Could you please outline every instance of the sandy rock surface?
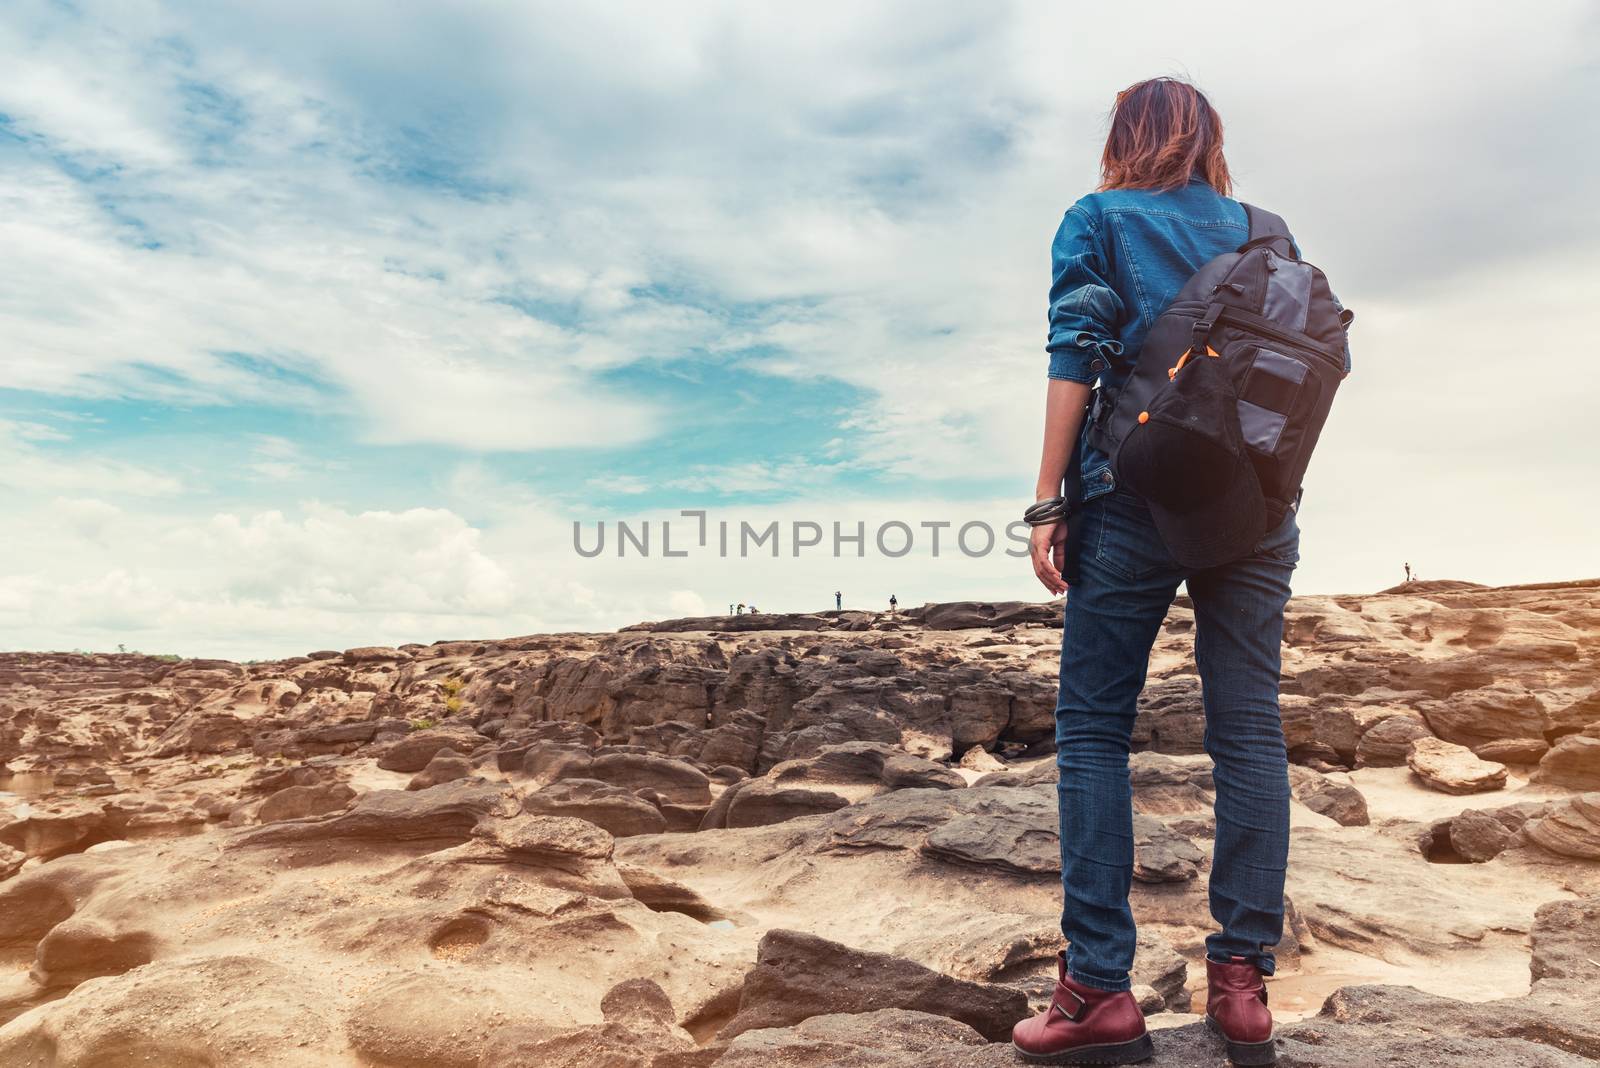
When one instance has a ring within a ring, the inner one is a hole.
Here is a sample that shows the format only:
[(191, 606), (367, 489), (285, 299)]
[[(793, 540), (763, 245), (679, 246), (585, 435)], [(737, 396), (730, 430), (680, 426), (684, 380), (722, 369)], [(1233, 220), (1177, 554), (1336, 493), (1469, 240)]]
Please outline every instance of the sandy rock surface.
[[(505, 1066), (1008, 1065), (1008, 1027), (1048, 999), (1060, 937), (1053, 718), (1060, 606), (959, 603), (899, 612), (766, 615), (647, 623), (619, 632), (348, 649), (254, 664), (119, 655), (0, 653), (0, 955), (0, 1065)], [(1600, 1062), (1600, 583), (1505, 588), (1430, 582), (1364, 596), (1295, 598), (1285, 621), (1283, 708), (1294, 800), (1287, 928), (1270, 988), (1284, 1066), (1568, 1066)], [(1221, 1050), (1201, 1024), (1213, 790), (1188, 604), (1179, 599), (1156, 642), (1130, 763), (1135, 809), (1136, 989), (1156, 1031), (1157, 1066), (1220, 1066)]]

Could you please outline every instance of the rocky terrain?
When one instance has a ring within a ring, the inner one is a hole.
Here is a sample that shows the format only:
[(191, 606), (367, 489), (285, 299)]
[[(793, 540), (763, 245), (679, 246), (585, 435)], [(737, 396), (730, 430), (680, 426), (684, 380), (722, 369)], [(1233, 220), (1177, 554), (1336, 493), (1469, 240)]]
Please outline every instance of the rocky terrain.
[[(1060, 932), (1052, 725), (1060, 607), (947, 603), (890, 616), (850, 613), (673, 620), (621, 631), (318, 652), (265, 664), (131, 656), (0, 653), (0, 1066), (635, 1066), (1010, 1065), (1009, 1028), (1048, 994)], [(1600, 582), (1509, 588), (1421, 582), (1370, 596), (1295, 598), (1286, 620), (1283, 712), (1297, 800), (1289, 887), (1292, 919), (1270, 987), (1284, 1066), (1568, 1066), (1600, 1062)], [(1156, 647), (1136, 737), (1138, 995), (1158, 1032), (1156, 1066), (1221, 1066), (1220, 1044), (1200, 1026), (1212, 794), (1188, 606), (1179, 600)]]

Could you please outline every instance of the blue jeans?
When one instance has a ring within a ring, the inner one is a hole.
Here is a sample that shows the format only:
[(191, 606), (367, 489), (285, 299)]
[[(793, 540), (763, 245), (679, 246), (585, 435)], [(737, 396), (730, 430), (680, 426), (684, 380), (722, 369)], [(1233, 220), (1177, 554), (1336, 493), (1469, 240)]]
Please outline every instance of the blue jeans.
[(1286, 755), (1278, 702), (1283, 615), (1298, 554), (1299, 532), (1293, 512), (1244, 559), (1208, 570), (1186, 573), (1173, 562), (1140, 498), (1120, 489), (1083, 504), (1079, 532), (1071, 542), (1056, 725), (1064, 909), (1061, 928), (1068, 941), (1068, 970), (1076, 981), (1103, 990), (1128, 990), (1135, 949), (1135, 923), (1128, 902), (1135, 853), (1128, 760), (1138, 697), (1144, 685), (1151, 648), (1180, 583), (1186, 580), (1195, 611), (1195, 650), (1206, 719), (1204, 747), (1214, 761), (1216, 838), (1209, 888), (1211, 913), (1220, 929), (1206, 940), (1211, 959), (1246, 958), (1270, 975), (1275, 965), (1270, 949), (1282, 936), (1290, 802)]

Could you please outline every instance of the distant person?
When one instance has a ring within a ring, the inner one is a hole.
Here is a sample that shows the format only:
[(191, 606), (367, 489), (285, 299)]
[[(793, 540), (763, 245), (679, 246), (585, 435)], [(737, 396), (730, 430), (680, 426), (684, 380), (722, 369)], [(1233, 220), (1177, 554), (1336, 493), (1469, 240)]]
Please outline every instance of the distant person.
[(747, 608), (748, 614), (756, 614), (758, 611), (757, 607), (753, 604), (749, 604)]
[(836, 610), (842, 610), (842, 592), (836, 590), (835, 594)]
[(736, 615), (741, 615), (745, 614), (746, 607), (742, 602), (737, 605)]
[(735, 604), (730, 603), (728, 610), (728, 614), (731, 616), (735, 614)]
[(1408, 561), (1404, 564), (1405, 578), (1405, 582), (1408, 584), (1413, 581), (1413, 574), (1411, 566)]
[(892, 594), (890, 595), (889, 602), (890, 613), (893, 614), (897, 609), (898, 602), (896, 596)]

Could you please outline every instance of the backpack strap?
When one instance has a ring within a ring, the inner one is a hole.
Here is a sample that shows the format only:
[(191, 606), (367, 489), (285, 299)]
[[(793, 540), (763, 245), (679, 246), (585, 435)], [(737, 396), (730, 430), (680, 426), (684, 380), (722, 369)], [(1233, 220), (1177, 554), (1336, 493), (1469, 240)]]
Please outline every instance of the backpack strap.
[(1299, 259), (1299, 251), (1295, 244), (1285, 221), (1281, 216), (1248, 203), (1243, 203), (1247, 216), (1249, 229), (1247, 241), (1239, 247), (1238, 252), (1244, 252), (1256, 247), (1276, 245), (1276, 249), (1295, 259)]

